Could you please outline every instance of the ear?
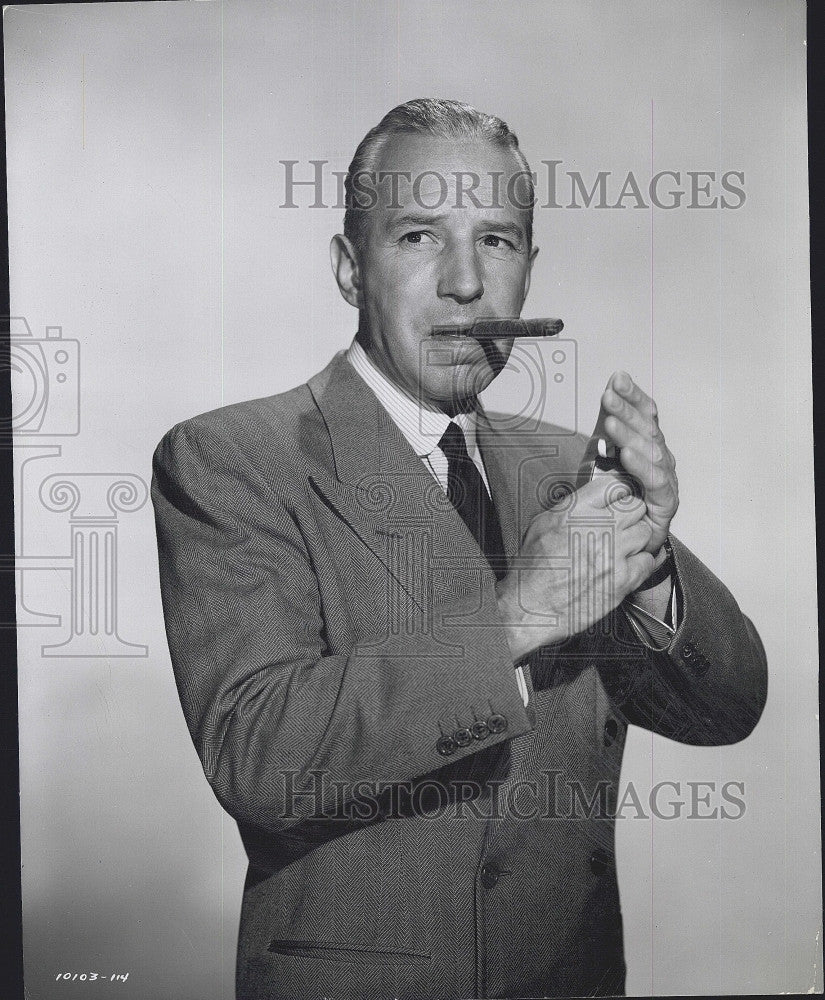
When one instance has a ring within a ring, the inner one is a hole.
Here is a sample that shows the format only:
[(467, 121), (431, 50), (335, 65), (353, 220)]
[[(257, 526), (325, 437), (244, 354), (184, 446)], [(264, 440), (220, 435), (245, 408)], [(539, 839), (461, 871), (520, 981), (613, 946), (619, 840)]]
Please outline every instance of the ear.
[(332, 237), (330, 245), (330, 259), (333, 272), (340, 291), (344, 299), (351, 305), (358, 309), (362, 308), (362, 301), (360, 271), (357, 252), (351, 241), (340, 233)]
[(529, 291), (531, 280), (532, 270), (534, 262), (539, 252), (539, 247), (534, 245), (530, 251), (527, 272), (525, 278), (523, 298), (525, 301)]

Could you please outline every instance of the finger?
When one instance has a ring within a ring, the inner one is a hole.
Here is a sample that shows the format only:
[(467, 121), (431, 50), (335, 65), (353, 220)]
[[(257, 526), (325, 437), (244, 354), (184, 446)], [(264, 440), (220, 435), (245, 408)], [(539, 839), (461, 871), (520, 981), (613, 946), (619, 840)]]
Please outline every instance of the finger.
[(658, 418), (658, 412), (655, 402), (636, 384), (628, 373), (623, 371), (616, 371), (611, 378), (609, 385), (616, 392), (646, 416), (652, 419)]
[(623, 468), (638, 479), (647, 491), (662, 489), (673, 482), (672, 470), (664, 466), (660, 452), (653, 453), (650, 448), (643, 448), (639, 451), (636, 447), (622, 446), (620, 452), (620, 458)]
[(654, 461), (661, 462), (665, 454), (665, 446), (661, 435), (655, 435), (652, 431), (652, 425), (649, 424), (640, 431), (634, 426), (611, 415), (606, 418), (604, 426), (606, 433), (615, 446), (620, 448), (630, 446), (643, 453), (648, 453)]
[(652, 529), (650, 523), (645, 520), (641, 520), (625, 529), (617, 531), (616, 540), (617, 548), (622, 557), (641, 552), (646, 549), (652, 535)]
[(599, 474), (576, 492), (576, 506), (580, 513), (586, 506), (600, 514), (607, 509), (614, 518), (626, 511), (632, 520), (638, 511), (643, 510), (641, 506), (644, 494), (644, 488), (635, 478), (623, 471)]
[(610, 500), (606, 505), (606, 509), (609, 510), (617, 527), (624, 529), (634, 524), (643, 518), (647, 512), (647, 505), (643, 499), (635, 493), (618, 500)]
[(632, 577), (632, 583), (630, 589), (631, 593), (637, 589), (652, 573), (655, 565), (655, 557), (651, 554), (644, 551), (627, 557), (626, 564)]
[(602, 403), (607, 414), (606, 421), (619, 420), (631, 429), (648, 438), (656, 438), (661, 434), (657, 421), (653, 419), (645, 407), (636, 406), (609, 387), (603, 392)]
[(576, 492), (576, 504), (579, 511), (588, 506), (595, 512), (601, 512), (608, 509), (614, 517), (623, 511), (633, 514), (643, 497), (644, 488), (631, 476), (623, 472), (599, 475)]
[(630, 483), (623, 477), (612, 475), (597, 476), (576, 491), (577, 506), (588, 505), (598, 509), (604, 509), (610, 503), (617, 503), (631, 496), (633, 491)]
[(605, 429), (614, 445), (618, 449), (621, 465), (624, 471), (639, 480), (644, 487), (649, 487), (660, 478), (659, 472), (666, 476), (672, 473), (674, 464), (663, 440), (655, 441), (648, 437), (644, 437), (628, 429), (624, 424), (612, 423), (612, 417), (605, 422)]

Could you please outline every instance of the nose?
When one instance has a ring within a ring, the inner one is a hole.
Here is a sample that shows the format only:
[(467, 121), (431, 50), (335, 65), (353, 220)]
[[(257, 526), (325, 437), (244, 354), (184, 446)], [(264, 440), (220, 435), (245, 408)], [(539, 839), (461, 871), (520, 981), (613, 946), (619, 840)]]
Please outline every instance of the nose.
[(474, 246), (454, 246), (448, 256), (442, 257), (443, 265), (439, 275), (437, 291), (440, 298), (449, 298), (460, 304), (470, 303), (480, 298), (484, 291), (483, 277), (480, 262)]

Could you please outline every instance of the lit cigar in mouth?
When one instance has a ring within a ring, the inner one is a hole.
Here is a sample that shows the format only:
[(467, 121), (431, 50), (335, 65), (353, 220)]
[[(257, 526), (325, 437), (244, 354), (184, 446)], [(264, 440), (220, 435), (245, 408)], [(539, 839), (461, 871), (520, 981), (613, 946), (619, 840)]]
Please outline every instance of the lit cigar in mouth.
[(497, 375), (507, 363), (507, 356), (500, 351), (496, 343), (498, 339), (519, 338), (544, 338), (557, 336), (564, 327), (563, 320), (556, 318), (542, 318), (532, 319), (491, 317), (477, 319), (465, 324), (433, 325), (428, 339), (427, 364), (437, 367), (452, 367), (462, 364), (479, 364), (478, 352), (480, 347), (488, 364)]
[(558, 335), (564, 327), (563, 320), (556, 318), (539, 318), (533, 319), (511, 318), (478, 318), (470, 323), (460, 324), (437, 325), (432, 327), (431, 336), (435, 338), (472, 338), (476, 340), (489, 340), (501, 338), (544, 338)]

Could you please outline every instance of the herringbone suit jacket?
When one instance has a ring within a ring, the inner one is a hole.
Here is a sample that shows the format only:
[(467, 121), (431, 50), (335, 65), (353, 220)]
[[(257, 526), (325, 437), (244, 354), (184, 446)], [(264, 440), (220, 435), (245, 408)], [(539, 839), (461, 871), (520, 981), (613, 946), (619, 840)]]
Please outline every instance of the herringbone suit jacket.
[[(469, 531), (366, 385), (340, 353), (310, 383), (279, 395), (221, 408), (176, 425), (157, 447), (153, 481), (163, 602), (170, 652), (185, 717), (207, 778), (224, 808), (237, 820), (249, 860), (239, 934), (236, 995), (243, 1000), (285, 1000), (574, 996), (624, 992), (624, 964), (612, 817), (627, 725), (634, 723), (689, 744), (724, 744), (747, 737), (758, 719), (766, 696), (766, 666), (759, 637), (726, 588), (678, 540), (672, 539), (684, 613), (670, 649), (657, 654), (638, 642), (620, 610), (563, 645), (538, 649), (527, 662), (529, 704), (522, 701), (495, 599), (494, 579)], [(552, 501), (564, 502), (584, 448), (581, 438), (543, 424), (529, 433), (491, 416), (479, 418), (478, 440), (510, 557), (515, 554), (531, 518)]]

